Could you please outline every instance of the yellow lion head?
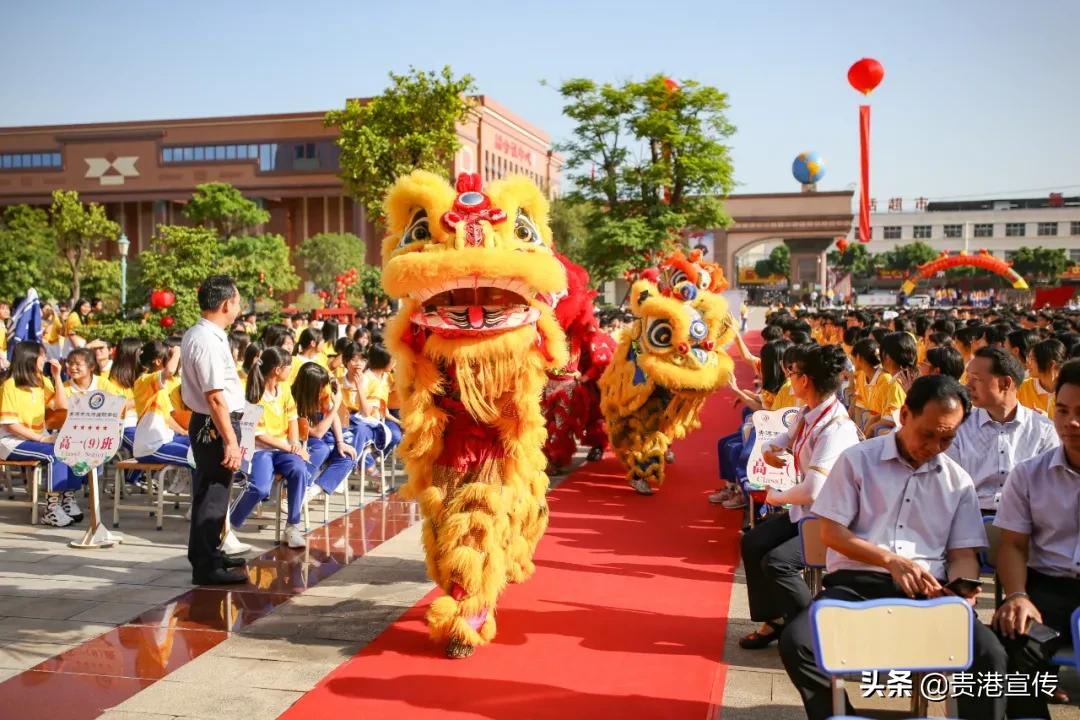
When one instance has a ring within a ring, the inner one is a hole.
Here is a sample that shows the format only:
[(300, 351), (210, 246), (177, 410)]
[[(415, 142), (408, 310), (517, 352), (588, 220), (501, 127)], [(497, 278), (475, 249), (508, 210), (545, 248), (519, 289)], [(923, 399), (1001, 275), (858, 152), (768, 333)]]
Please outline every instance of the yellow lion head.
[(479, 339), (535, 325), (551, 309), (557, 296), (566, 290), (565, 270), (554, 254), (548, 222), (548, 202), (540, 190), (526, 178), (514, 177), (492, 183), (485, 193), (478, 175), (461, 175), (455, 189), (434, 173), (416, 171), (398, 180), (389, 192), (384, 205), (388, 231), (383, 242), (383, 286), (392, 297), (404, 299), (413, 324), (438, 337)]
[(733, 367), (732, 361), (722, 348), (733, 339), (734, 332), (725, 298), (707, 291), (690, 292), (684, 297), (671, 297), (661, 294), (656, 285), (647, 280), (639, 280), (631, 287), (630, 308), (636, 319), (629, 331), (630, 354), (644, 377), (658, 385), (674, 391), (712, 391), (725, 382)]

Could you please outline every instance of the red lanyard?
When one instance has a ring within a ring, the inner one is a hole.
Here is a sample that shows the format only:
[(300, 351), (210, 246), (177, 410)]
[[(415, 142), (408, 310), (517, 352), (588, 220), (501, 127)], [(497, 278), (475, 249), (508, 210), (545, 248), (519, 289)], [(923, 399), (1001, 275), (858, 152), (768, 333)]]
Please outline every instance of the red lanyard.
[[(825, 408), (811, 426), (804, 433), (801, 427), (793, 445), (793, 449), (794, 463), (796, 474), (801, 473), (799, 458), (801, 451), (809, 441), (813, 431), (820, 422), (830, 413), (837, 402), (837, 398), (834, 396), (831, 402)], [(805, 437), (800, 446), (799, 440)]]

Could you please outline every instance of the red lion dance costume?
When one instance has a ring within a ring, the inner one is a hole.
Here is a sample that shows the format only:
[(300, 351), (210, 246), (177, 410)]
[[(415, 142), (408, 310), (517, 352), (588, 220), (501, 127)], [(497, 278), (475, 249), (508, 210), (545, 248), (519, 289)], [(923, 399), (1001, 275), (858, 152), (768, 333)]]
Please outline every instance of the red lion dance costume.
[(544, 446), (550, 473), (569, 465), (579, 442), (590, 448), (589, 461), (599, 460), (608, 442), (600, 401), (598, 381), (612, 358), (615, 348), (615, 340), (600, 330), (592, 302), (598, 293), (590, 289), (587, 271), (564, 256), (556, 253), (566, 270), (568, 283), (567, 295), (558, 300), (555, 310), (556, 317), (567, 338), (570, 359), (565, 366), (550, 373), (543, 397), (543, 412), (547, 422), (548, 438)]
[(391, 297), (401, 299), (401, 309), (387, 327), (386, 338), (397, 363), (397, 389), (402, 402), (403, 441), (400, 449), (409, 479), (403, 494), (416, 499), (424, 519), (423, 536), (429, 576), (447, 593), (432, 602), (427, 618), (432, 639), (446, 644), (447, 656), (463, 658), (496, 635), (495, 605), (507, 582), (522, 582), (534, 572), (532, 555), (547, 526), (547, 479), (542, 449), (546, 433), (539, 403), (548, 371), (566, 365), (566, 341), (552, 310), (554, 297), (566, 291), (565, 271), (552, 252), (547, 199), (533, 182), (513, 176), (483, 189), (478, 175), (460, 175), (456, 188), (432, 173), (417, 171), (398, 179), (385, 200), (387, 234), (383, 246), (383, 285)]

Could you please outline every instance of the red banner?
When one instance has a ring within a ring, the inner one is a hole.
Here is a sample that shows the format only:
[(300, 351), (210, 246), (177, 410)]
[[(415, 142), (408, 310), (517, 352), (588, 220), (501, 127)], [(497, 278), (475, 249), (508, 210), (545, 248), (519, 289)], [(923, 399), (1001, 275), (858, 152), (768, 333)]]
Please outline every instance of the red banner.
[(869, 160), (870, 125), (870, 105), (860, 105), (860, 147), (861, 181), (859, 235), (860, 242), (869, 243), (871, 234), (870, 215)]

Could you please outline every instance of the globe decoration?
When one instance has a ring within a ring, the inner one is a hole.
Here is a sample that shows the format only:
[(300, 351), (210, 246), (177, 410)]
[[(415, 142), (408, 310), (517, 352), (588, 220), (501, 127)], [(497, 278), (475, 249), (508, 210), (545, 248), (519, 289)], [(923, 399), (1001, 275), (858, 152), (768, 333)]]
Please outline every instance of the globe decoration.
[(810, 185), (819, 182), (824, 176), (826, 171), (825, 162), (817, 152), (810, 151), (799, 154), (795, 159), (792, 166), (792, 171), (794, 178), (804, 185)]

